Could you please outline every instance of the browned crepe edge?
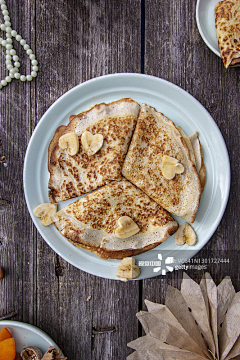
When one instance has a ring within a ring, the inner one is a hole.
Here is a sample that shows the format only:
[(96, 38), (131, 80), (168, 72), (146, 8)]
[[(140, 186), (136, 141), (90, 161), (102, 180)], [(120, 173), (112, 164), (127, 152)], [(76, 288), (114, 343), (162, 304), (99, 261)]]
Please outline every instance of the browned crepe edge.
[[(200, 138), (198, 138), (200, 146), (201, 158), (201, 167), (199, 171), (199, 178), (201, 186), (201, 194), (203, 193), (206, 181), (206, 170), (203, 157), (203, 152), (201, 143), (199, 139)], [(193, 149), (189, 148), (189, 142), (187, 141), (186, 141), (185, 137), (188, 138), (188, 136), (184, 133), (183, 129), (179, 126), (176, 127), (179, 128), (181, 133), (182, 134), (190, 153), (190, 158), (191, 156), (191, 152), (192, 150), (194, 155), (194, 153)]]
[[(168, 229), (166, 230), (166, 234), (164, 238), (157, 242), (153, 244), (148, 245), (140, 249), (135, 249), (115, 250), (111, 250), (103, 249), (98, 247), (88, 246), (80, 242), (81, 240), (78, 238), (79, 241), (74, 240), (69, 238), (69, 237), (63, 235), (65, 238), (75, 246), (78, 247), (88, 250), (94, 253), (104, 260), (111, 259), (116, 259), (120, 260), (126, 257), (128, 257), (135, 256), (155, 248), (166, 240), (172, 235), (175, 233), (178, 227), (178, 226), (177, 222), (176, 225), (174, 225)], [(54, 224), (56, 228), (58, 227)]]
[(201, 185), (201, 195), (203, 192), (205, 187), (206, 181), (206, 177), (207, 177), (206, 173), (206, 169), (203, 158), (203, 152), (202, 147), (200, 142), (201, 158), (201, 167), (199, 173), (199, 177)]
[[(180, 138), (183, 148), (185, 148), (189, 155), (189, 159), (194, 172), (199, 176), (197, 176), (198, 182), (198, 187), (200, 188), (200, 192), (199, 192), (197, 204), (195, 208), (192, 213), (191, 221), (189, 220), (188, 222), (192, 223), (195, 221), (197, 212), (199, 207), (200, 202), (201, 190), (201, 183), (200, 178), (195, 165), (192, 161), (190, 156), (190, 152), (186, 142), (185, 141), (181, 133), (177, 128), (174, 122), (172, 121), (173, 124), (176, 129), (179, 133), (180, 134)], [(182, 217), (180, 217), (184, 219), (186, 218)]]
[(53, 137), (49, 145), (48, 150), (48, 172), (50, 169), (50, 167), (52, 163), (51, 159), (52, 155), (53, 154), (56, 147), (58, 147), (58, 141), (61, 136), (63, 132), (66, 127), (67, 126), (62, 125), (57, 128)]
[[(48, 150), (48, 170), (51, 177), (51, 166), (55, 166), (57, 159), (55, 153), (56, 155), (56, 151), (58, 148), (58, 143), (59, 139), (63, 133), (66, 127), (67, 126), (62, 125), (57, 128), (53, 137), (49, 145)], [(49, 191), (48, 193), (49, 199), (51, 203), (56, 203), (54, 193), (54, 189), (51, 189), (49, 186)]]

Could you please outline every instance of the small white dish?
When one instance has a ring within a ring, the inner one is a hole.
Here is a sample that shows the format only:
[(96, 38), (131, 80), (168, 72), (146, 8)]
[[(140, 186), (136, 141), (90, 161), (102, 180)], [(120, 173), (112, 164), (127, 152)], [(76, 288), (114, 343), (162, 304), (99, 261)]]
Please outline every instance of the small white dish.
[(197, 1), (196, 10), (196, 20), (199, 32), (202, 38), (206, 44), (214, 53), (220, 57), (221, 57), (219, 49), (218, 44), (216, 33), (215, 22), (215, 5), (220, 1), (218, 0), (199, 0)]
[[(44, 332), (38, 328), (32, 325), (26, 323), (15, 321), (6, 320), (2, 320), (0, 323), (0, 330), (3, 328), (7, 328), (15, 340), (15, 344), (16, 352), (20, 353), (25, 347), (32, 346), (36, 346), (41, 350), (43, 354), (47, 351), (50, 346), (54, 346), (56, 349), (60, 349), (55, 342)], [(62, 358), (65, 356), (63, 355), (60, 357)]]

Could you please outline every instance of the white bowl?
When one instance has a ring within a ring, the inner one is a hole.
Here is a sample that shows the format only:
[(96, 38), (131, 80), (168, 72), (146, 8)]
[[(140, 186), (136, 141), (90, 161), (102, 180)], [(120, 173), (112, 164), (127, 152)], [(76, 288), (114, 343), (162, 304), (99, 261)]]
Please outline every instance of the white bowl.
[(12, 336), (15, 340), (15, 344), (16, 350), (19, 354), (25, 347), (32, 346), (36, 346), (41, 350), (43, 354), (47, 351), (50, 346), (54, 346), (56, 349), (60, 349), (55, 342), (45, 333), (41, 330), (34, 326), (26, 323), (16, 321), (4, 320), (0, 322), (0, 330), (3, 328), (7, 328), (10, 332)]

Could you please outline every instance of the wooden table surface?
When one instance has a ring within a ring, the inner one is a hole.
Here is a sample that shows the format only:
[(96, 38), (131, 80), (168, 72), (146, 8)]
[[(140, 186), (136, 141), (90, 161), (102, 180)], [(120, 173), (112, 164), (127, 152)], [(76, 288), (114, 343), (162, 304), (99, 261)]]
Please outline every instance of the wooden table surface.
[[(12, 312), (18, 313), (9, 319), (31, 323), (50, 335), (70, 360), (110, 359), (122, 360), (133, 351), (126, 344), (141, 335), (142, 329), (135, 315), (139, 310), (146, 309), (144, 299), (164, 303), (168, 284), (180, 288), (183, 271), (176, 271), (150, 279), (126, 283), (94, 276), (73, 267), (52, 250), (39, 234), (32, 221), (26, 205), (23, 189), (23, 162), (28, 143), (35, 127), (49, 107), (63, 94), (84, 81), (106, 74), (128, 72), (149, 74), (169, 81), (179, 86), (195, 97), (206, 109), (217, 123), (228, 149), (231, 166), (231, 190), (226, 210), (218, 227), (210, 240), (195, 257), (196, 259), (229, 258), (229, 264), (208, 264), (207, 268), (217, 285), (225, 276), (230, 275), (236, 290), (240, 291), (239, 272), (240, 199), (238, 192), (240, 183), (239, 138), (240, 121), (239, 114), (240, 73), (239, 68), (225, 69), (220, 59), (206, 45), (199, 34), (195, 18), (196, 0), (80, 0), (55, 1), (51, 0), (30, 1), (26, 0), (6, 0), (13, 28), (25, 39), (36, 55), (39, 65), (38, 75), (31, 83), (14, 80), (0, 91), (0, 137), (2, 141), (0, 156), (6, 156), (7, 166), (0, 164), (0, 266), (4, 267), (6, 274), (4, 279), (0, 281), (0, 316), (5, 316)], [(22, 64), (22, 73), (30, 71), (26, 54), (14, 39)], [(1, 80), (7, 75), (5, 60), (5, 48), (1, 47), (0, 63)], [(186, 271), (195, 281), (199, 282), (204, 270)], [(102, 328), (114, 328), (113, 332), (95, 333)]]

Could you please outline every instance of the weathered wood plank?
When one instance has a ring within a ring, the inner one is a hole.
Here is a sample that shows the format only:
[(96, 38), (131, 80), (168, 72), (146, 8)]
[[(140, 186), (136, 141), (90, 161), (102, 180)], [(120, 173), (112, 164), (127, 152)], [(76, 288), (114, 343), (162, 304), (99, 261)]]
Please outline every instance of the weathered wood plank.
[[(203, 41), (198, 31), (195, 16), (196, 1), (151, 1), (145, 1), (145, 12), (146, 16), (145, 29), (145, 72), (165, 79), (181, 87), (194, 96), (209, 112), (215, 120), (221, 131), (227, 146), (232, 166), (232, 183), (229, 201), (223, 218), (215, 233), (207, 244), (193, 259), (194, 261), (216, 258), (230, 258), (230, 264), (208, 264), (207, 269), (212, 275), (217, 284), (227, 275), (231, 275), (235, 288), (239, 291), (239, 272), (235, 262), (239, 255), (238, 249), (239, 227), (239, 197), (235, 195), (239, 185), (239, 163), (238, 159), (239, 147), (239, 102), (238, 98), (239, 90), (239, 69), (225, 69), (219, 57), (210, 51)], [(182, 271), (175, 271), (166, 275), (143, 281), (142, 300), (147, 299), (163, 303), (165, 302), (166, 291), (169, 284), (179, 288), (182, 278)], [(186, 272), (198, 282), (205, 270), (190, 270)]]
[[(1, 136), (3, 144), (1, 148), (8, 161), (8, 167), (0, 167), (0, 177), (2, 205), (0, 210), (1, 264), (6, 270), (5, 279), (1, 281), (0, 303), (1, 316), (16, 309), (19, 314), (13, 318), (34, 324), (48, 333), (64, 350), (69, 359), (96, 359), (100, 353), (103, 358), (123, 358), (132, 351), (126, 347), (126, 343), (136, 337), (138, 326), (134, 315), (138, 308), (138, 283), (128, 284), (101, 279), (83, 272), (68, 264), (52, 251), (37, 232), (31, 221), (24, 199), (22, 184), (22, 170), (25, 151), (34, 127), (48, 107), (60, 96), (75, 85), (90, 78), (109, 73), (140, 71), (140, 12), (139, 1), (133, 1), (123, 4), (109, 1), (81, 2), (76, 1), (48, 2), (35, 3), (24, 1), (14, 2), (9, 0), (8, 6), (13, 26), (28, 42), (36, 54), (39, 64), (39, 76), (31, 83), (23, 83), (15, 80), (0, 92), (1, 110)], [(116, 330), (112, 333), (97, 334), (92, 338), (92, 329), (113, 326)], [(0, 71), (4, 73), (5, 67), (3, 58)], [(19, 52), (23, 58), (26, 54), (20, 48)], [(125, 308), (130, 306), (134, 309), (129, 313)], [(23, 73), (28, 67), (23, 64)], [(124, 326), (129, 320), (132, 325)], [(129, 10), (129, 6), (134, 9), (134, 13)], [(86, 301), (90, 294), (92, 300)]]
[[(94, 77), (110, 73), (140, 71), (141, 66), (140, 49), (139, 44), (141, 40), (140, 1), (133, 0), (128, 2), (108, 1), (59, 1), (57, 7), (55, 2), (45, 1), (37, 4), (36, 14), (37, 54), (39, 58), (39, 73), (37, 81), (37, 121), (53, 102), (68, 90), (80, 83)], [(71, 359), (123, 359), (132, 351), (125, 345), (138, 335), (138, 325), (135, 314), (138, 310), (138, 282), (129, 284), (102, 279), (85, 273), (68, 264), (54, 253), (43, 241), (40, 236), (37, 236), (38, 263), (37, 268), (38, 287), (37, 298), (37, 325), (44, 329), (63, 348), (66, 355)], [(114, 327), (115, 332), (92, 334), (93, 329)], [(55, 276), (55, 264), (63, 268), (62, 276)], [(91, 300), (86, 300), (91, 294)]]
[[(200, 37), (195, 20), (196, 1), (152, 0), (132, 0), (120, 2), (116, 0), (48, 1), (6, 0), (13, 28), (25, 38), (36, 54), (39, 64), (39, 74), (33, 82), (25, 83), (15, 80), (0, 92), (0, 136), (3, 144), (0, 148), (0, 156), (5, 155), (9, 166), (0, 165), (0, 265), (6, 269), (5, 279), (0, 282), (0, 316), (16, 310), (19, 314), (12, 319), (34, 324), (49, 334), (65, 352), (69, 359), (124, 359), (131, 351), (125, 344), (138, 336), (139, 325), (135, 315), (138, 310), (145, 309), (144, 298), (164, 304), (167, 285), (180, 286), (183, 271), (181, 270), (141, 282), (122, 283), (100, 278), (87, 274), (65, 262), (45, 243), (33, 225), (24, 200), (22, 178), (23, 161), (28, 142), (36, 125), (50, 105), (64, 93), (78, 84), (91, 78), (109, 73), (126, 72), (141, 72), (141, 60), (143, 60), (145, 73), (163, 78), (180, 86), (198, 99), (214, 118), (224, 137), (230, 156), (232, 175), (232, 184), (228, 206), (219, 226), (209, 243), (194, 258), (208, 259), (214, 256), (231, 255), (229, 264), (218, 266), (211, 264), (208, 269), (218, 284), (225, 275), (231, 275), (235, 289), (239, 290), (238, 252), (239, 226), (239, 198), (236, 194), (239, 187), (239, 69), (225, 70), (219, 58), (209, 50)], [(141, 49), (141, 8), (145, 3), (145, 44)], [(20, 57), (23, 61), (22, 74), (29, 69), (29, 62), (25, 66), (26, 54), (16, 42)], [(192, 270), (187, 273), (196, 281), (200, 280), (203, 270)], [(6, 74), (5, 59), (1, 53), (0, 62), (0, 73), (3, 78)], [(110, 332), (96, 333), (101, 328), (109, 328)]]
[[(27, 144), (31, 134), (31, 126), (35, 121), (35, 84), (14, 80), (0, 91), (0, 135), (2, 139), (1, 154), (6, 156), (7, 161), (7, 168), (0, 164), (0, 198), (6, 200), (1, 209), (0, 220), (0, 260), (2, 265), (6, 270), (5, 279), (1, 282), (0, 303), (0, 314), (4, 315), (12, 311), (17, 311), (18, 315), (14, 317), (32, 323), (34, 322), (34, 304), (36, 300), (34, 285), (36, 277), (35, 264), (35, 250), (36, 240), (32, 234), (36, 231), (32, 225), (24, 199), (22, 179), (23, 162)], [(21, 35), (34, 50), (34, 19), (35, 7), (34, 3), (6, 1), (13, 28)], [(21, 74), (29, 73), (29, 62), (26, 53), (15, 39), (13, 39), (14, 46), (20, 59), (21, 66), (20, 70)], [(5, 63), (5, 51), (1, 46), (1, 79), (7, 75)], [(5, 32), (0, 35), (5, 38)]]

